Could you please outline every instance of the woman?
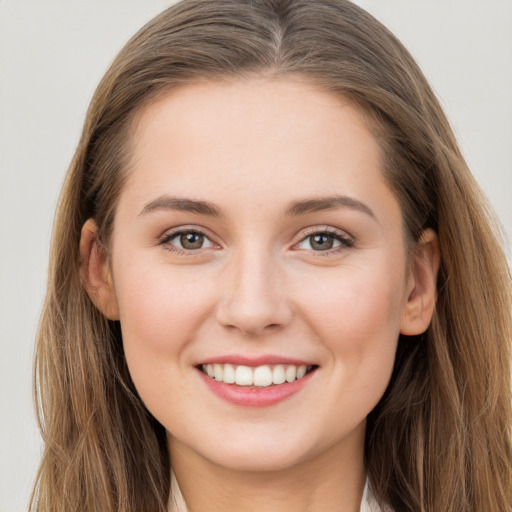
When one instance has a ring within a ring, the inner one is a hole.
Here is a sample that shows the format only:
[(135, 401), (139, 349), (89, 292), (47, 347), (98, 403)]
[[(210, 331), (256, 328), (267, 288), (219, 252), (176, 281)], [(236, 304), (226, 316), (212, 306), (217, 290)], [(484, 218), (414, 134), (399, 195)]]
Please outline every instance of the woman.
[(33, 510), (284, 510), (507, 511), (512, 505), (510, 426), (510, 276), (484, 201), (464, 162), (443, 112), (416, 64), (395, 37), (369, 15), (348, 1), (183, 1), (156, 17), (125, 46), (98, 87), (63, 191), (55, 226), (48, 294), (38, 339), (37, 372), (45, 448), (33, 501)]

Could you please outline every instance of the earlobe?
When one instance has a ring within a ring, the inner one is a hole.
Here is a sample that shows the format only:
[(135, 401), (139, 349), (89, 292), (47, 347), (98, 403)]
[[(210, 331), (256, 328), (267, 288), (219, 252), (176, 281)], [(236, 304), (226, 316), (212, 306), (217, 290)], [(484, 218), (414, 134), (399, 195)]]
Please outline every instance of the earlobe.
[(427, 229), (423, 233), (411, 258), (409, 280), (407, 292), (407, 298), (403, 312), (400, 333), (406, 335), (418, 335), (426, 331), (430, 323), (434, 311), (437, 294), (437, 278), (440, 262), (440, 252), (437, 235), (432, 229)]
[(80, 243), (80, 272), (82, 282), (91, 300), (100, 311), (110, 320), (119, 320), (119, 311), (111, 274), (106, 254), (99, 242), (97, 235), (97, 225), (93, 219), (88, 219), (82, 228)]

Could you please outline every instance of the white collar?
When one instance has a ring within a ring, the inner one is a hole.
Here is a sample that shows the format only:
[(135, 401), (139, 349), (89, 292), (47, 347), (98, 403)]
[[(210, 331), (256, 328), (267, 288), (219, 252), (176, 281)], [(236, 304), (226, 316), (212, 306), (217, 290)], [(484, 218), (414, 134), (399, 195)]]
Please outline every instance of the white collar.
[(367, 478), (364, 490), (361, 504), (360, 508), (360, 512), (384, 512), (379, 506), (372, 494), (369, 485), (368, 479)]

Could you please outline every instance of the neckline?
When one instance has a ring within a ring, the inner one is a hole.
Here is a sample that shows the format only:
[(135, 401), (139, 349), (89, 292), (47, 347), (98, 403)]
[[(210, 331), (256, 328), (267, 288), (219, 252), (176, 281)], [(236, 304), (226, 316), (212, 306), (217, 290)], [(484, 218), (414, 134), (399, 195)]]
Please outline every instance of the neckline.
[[(171, 483), (170, 496), (168, 510), (170, 512), (188, 512), (186, 504), (173, 471), (171, 469)], [(369, 482), (367, 477), (365, 485), (359, 512), (382, 512), (371, 492)]]

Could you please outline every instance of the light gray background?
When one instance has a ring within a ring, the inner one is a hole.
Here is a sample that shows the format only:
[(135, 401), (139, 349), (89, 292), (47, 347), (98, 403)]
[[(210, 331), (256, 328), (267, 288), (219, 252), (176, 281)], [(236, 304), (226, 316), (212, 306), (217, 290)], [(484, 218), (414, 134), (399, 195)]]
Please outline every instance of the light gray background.
[[(40, 441), (33, 413), (31, 389), (33, 342), (44, 292), (48, 251), (53, 213), (62, 180), (78, 139), (86, 107), (96, 84), (123, 43), (143, 24), (171, 2), (167, 0), (0, 0), (0, 416), (0, 512), (25, 511), (40, 452)], [(360, 4), (391, 28), (402, 40), (417, 59), (440, 97), (452, 122), (467, 160), (510, 235), (512, 229), (512, 0), (358, 0)]]

